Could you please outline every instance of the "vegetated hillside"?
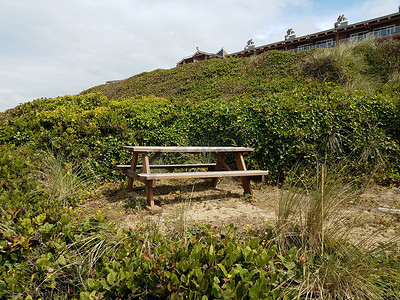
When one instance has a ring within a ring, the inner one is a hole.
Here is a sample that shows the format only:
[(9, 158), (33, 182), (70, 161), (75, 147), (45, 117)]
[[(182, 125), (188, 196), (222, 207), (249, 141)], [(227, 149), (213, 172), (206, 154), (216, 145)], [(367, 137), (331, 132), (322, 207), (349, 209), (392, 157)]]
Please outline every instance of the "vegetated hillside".
[(249, 58), (220, 60), (216, 59), (182, 66), (168, 70), (159, 70), (134, 76), (125, 80), (92, 88), (80, 95), (38, 100), (20, 106), (3, 114), (2, 119), (0, 142), (4, 144), (29, 145), (36, 149), (50, 148), (63, 153), (69, 160), (86, 158), (98, 176), (112, 180), (122, 175), (112, 170), (115, 163), (129, 161), (128, 154), (120, 150), (120, 146), (127, 144), (144, 145), (201, 145), (205, 146), (228, 145), (248, 146), (256, 148), (247, 158), (251, 167), (271, 170), (269, 180), (274, 183), (284, 178), (286, 172), (298, 164), (308, 167), (322, 162), (333, 164), (345, 160), (353, 175), (368, 175), (374, 170), (377, 181), (388, 184), (399, 182), (399, 92), (400, 81), (399, 68), (400, 54), (398, 41), (375, 43), (370, 41), (353, 46), (345, 46), (324, 51), (316, 50), (294, 54), (290, 52), (267, 52), (262, 55)]
[(323, 82), (332, 82), (339, 85), (343, 89), (349, 91), (359, 90), (378, 91), (398, 91), (399, 85), (399, 56), (398, 41), (388, 41), (381, 43), (376, 43), (369, 41), (356, 45), (344, 46), (323, 51), (314, 49), (296, 54), (289, 52), (279, 52), (273, 51), (249, 58), (242, 58), (216, 59), (180, 66), (167, 70), (157, 70), (140, 74), (114, 83), (102, 85), (86, 90), (82, 94), (101, 92), (109, 98), (124, 98), (139, 95), (153, 95), (175, 100), (181, 100), (188, 99), (192, 102), (199, 100), (222, 98), (228, 99), (240, 94), (255, 95), (261, 95), (290, 91), (312, 81)]
[[(250, 58), (240, 59), (212, 60), (170, 69), (144, 73), (116, 83), (95, 87), (79, 95), (35, 100), (0, 114), (0, 298), (47, 299), (70, 295), (75, 298), (87, 299), (182, 298), (199, 299), (205, 295), (210, 298), (231, 298), (290, 299), (306, 297), (393, 299), (399, 298), (398, 251), (394, 248), (367, 252), (363, 249), (326, 235), (322, 221), (306, 223), (312, 227), (299, 231), (300, 226), (286, 227), (283, 235), (278, 237), (271, 227), (240, 236), (232, 224), (225, 236), (217, 235), (207, 226), (193, 226), (182, 235), (164, 235), (151, 225), (120, 232), (101, 215), (87, 215), (78, 205), (90, 195), (90, 182), (99, 185), (124, 178), (112, 168), (115, 164), (129, 162), (130, 156), (119, 148), (123, 145), (153, 145), (252, 146), (255, 150), (246, 157), (249, 166), (270, 170), (269, 182), (282, 183), (288, 171), (296, 166), (301, 180), (309, 189), (315, 179), (309, 171), (326, 163), (329, 167), (341, 163), (348, 168), (339, 180), (355, 178), (361, 183), (372, 179), (384, 184), (398, 185), (400, 181), (400, 97), (400, 41), (368, 42), (354, 46), (320, 51), (308, 51), (297, 54), (273, 52)], [(330, 200), (334, 203), (346, 199), (340, 191)], [(317, 192), (312, 195), (317, 201), (324, 198)], [(306, 215), (299, 206), (298, 215)], [(308, 217), (321, 215), (319, 210)]]
[(299, 61), (300, 56), (289, 53), (272, 52), (253, 58), (235, 58), (223, 60), (217, 59), (181, 66), (167, 70), (156, 70), (152, 72), (143, 73), (121, 81), (92, 88), (82, 93), (101, 92), (109, 98), (124, 98), (139, 95), (153, 95), (174, 100), (188, 100), (192, 102), (216, 98), (228, 99), (241, 94), (263, 95), (267, 93), (279, 92), (290, 89), (300, 83), (304, 83), (304, 76), (296, 76), (298, 72), (295, 66)]

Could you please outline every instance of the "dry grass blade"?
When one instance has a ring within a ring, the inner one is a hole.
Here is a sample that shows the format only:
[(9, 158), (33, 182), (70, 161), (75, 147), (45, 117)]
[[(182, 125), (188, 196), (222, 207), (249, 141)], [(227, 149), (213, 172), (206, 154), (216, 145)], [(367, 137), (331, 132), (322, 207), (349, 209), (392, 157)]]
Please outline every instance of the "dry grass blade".
[(60, 203), (64, 206), (68, 206), (71, 200), (83, 193), (91, 185), (92, 181), (87, 175), (88, 171), (88, 168), (82, 167), (82, 164), (68, 163), (63, 163), (63, 158), (55, 156), (52, 152), (48, 151), (44, 154), (42, 168), (40, 173), (41, 183), (42, 185), (49, 193), (51, 201), (56, 201)]
[(400, 275), (393, 270), (393, 266), (387, 266), (376, 263), (376, 258), (380, 255), (386, 255), (387, 251), (380, 246), (371, 248), (371, 239), (366, 238), (354, 244), (347, 239), (358, 216), (351, 217), (341, 209), (342, 204), (358, 198), (360, 191), (355, 189), (353, 183), (343, 183), (341, 179), (345, 172), (345, 168), (337, 168), (328, 172), (326, 165), (321, 165), (315, 177), (309, 179), (306, 185), (303, 179), (291, 180), (294, 184), (285, 188), (281, 194), (277, 214), (277, 239), (283, 252), (294, 244), (306, 259), (304, 279), (299, 288), (301, 297), (307, 299), (382, 299), (389, 287), (386, 277), (398, 282)]

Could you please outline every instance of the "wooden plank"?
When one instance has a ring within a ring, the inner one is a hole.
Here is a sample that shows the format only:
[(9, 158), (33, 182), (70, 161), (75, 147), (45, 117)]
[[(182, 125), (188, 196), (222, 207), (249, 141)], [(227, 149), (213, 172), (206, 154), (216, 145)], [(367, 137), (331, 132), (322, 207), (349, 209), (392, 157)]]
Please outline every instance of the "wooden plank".
[[(235, 158), (238, 170), (240, 170), (247, 171), (247, 170), (242, 153), (235, 153)], [(253, 195), (251, 184), (248, 177), (243, 177), (245, 176), (241, 177), (242, 184), (245, 194), (248, 194)]]
[[(220, 153), (212, 152), (212, 153), (217, 159), (217, 164), (216, 171), (222, 169), (222, 167), (225, 167), (226, 170), (231, 171), (231, 169), (225, 162), (226, 153)], [(217, 169), (218, 168), (219, 166), (219, 169)]]
[(150, 165), (149, 158), (147, 153), (142, 153), (142, 160), (143, 164), (142, 173), (146, 174), (150, 173)]
[[(137, 153), (133, 153), (133, 156), (131, 162), (130, 170), (133, 172), (137, 171), (136, 170), (136, 167), (138, 159), (138, 155)], [(134, 179), (131, 177), (129, 177), (128, 180), (128, 188), (131, 192), (133, 189), (133, 183)]]
[(130, 169), (131, 165), (116, 165), (115, 168), (119, 170)]
[[(155, 154), (152, 158), (148, 160), (149, 163), (149, 167), (153, 161), (161, 155), (161, 153), (155, 153)], [(137, 167), (138, 169), (137, 173), (148, 173), (143, 171), (143, 166), (145, 165), (139, 165)], [(143, 154), (146, 154), (148, 157), (148, 154), (146, 153), (142, 153), (142, 161), (143, 159)]]
[[(222, 153), (218, 154), (216, 152), (212, 152), (212, 153), (217, 159), (216, 168), (215, 166), (215, 171), (217, 171), (221, 170), (223, 165), (227, 163), (224, 162), (225, 156), (226, 158), (226, 153)], [(217, 186), (218, 182), (218, 177), (214, 177), (211, 182), (211, 186), (214, 188)], [(229, 168), (228, 170), (230, 170)]]
[(149, 160), (150, 166), (155, 160), (156, 159), (161, 155), (161, 152), (157, 152), (159, 153), (155, 153), (155, 155)]
[(269, 171), (261, 170), (248, 170), (246, 171), (224, 171), (202, 172), (193, 172), (171, 173), (162, 173), (136, 174), (139, 179), (151, 180), (166, 179), (191, 178), (207, 178), (230, 177), (240, 177), (244, 176), (248, 177), (257, 176), (268, 175)]
[(378, 207), (378, 211), (380, 212), (387, 213), (394, 215), (400, 216), (400, 209), (397, 209), (389, 207)]
[(145, 186), (146, 195), (147, 203), (150, 208), (154, 207), (153, 187), (153, 182), (151, 181), (146, 181)]
[(138, 180), (143, 182), (145, 181), (141, 178), (138, 178), (138, 174), (135, 172), (129, 169), (125, 169), (121, 171), (125, 172), (123, 173), (126, 174), (130, 179), (132, 178), (134, 180)]
[(167, 147), (155, 146), (123, 146), (122, 148), (128, 151), (140, 153), (149, 152), (179, 152), (190, 153), (213, 152), (250, 152), (255, 150), (253, 148), (243, 147), (185, 147), (171, 146)]
[[(150, 165), (150, 169), (176, 169), (183, 168), (181, 169), (196, 168), (212, 168), (216, 166), (216, 163), (212, 163), (208, 164), (181, 164), (161, 165)], [(115, 169), (121, 170), (126, 169), (130, 169), (131, 165), (116, 165)], [(140, 169), (144, 166), (142, 165), (137, 165), (137, 168)]]

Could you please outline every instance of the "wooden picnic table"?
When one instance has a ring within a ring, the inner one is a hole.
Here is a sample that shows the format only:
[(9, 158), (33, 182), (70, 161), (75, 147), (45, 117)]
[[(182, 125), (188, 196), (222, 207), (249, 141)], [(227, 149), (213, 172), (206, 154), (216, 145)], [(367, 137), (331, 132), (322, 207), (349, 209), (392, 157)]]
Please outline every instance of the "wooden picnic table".
[[(190, 178), (212, 178), (211, 184), (215, 188), (220, 177), (240, 177), (245, 194), (253, 194), (249, 178), (267, 175), (269, 171), (259, 170), (247, 170), (243, 156), (246, 153), (254, 150), (253, 148), (241, 147), (180, 147), (176, 146), (170, 147), (148, 146), (123, 146), (122, 148), (132, 153), (131, 165), (117, 165), (116, 168), (123, 171), (128, 177), (128, 188), (132, 191), (134, 179), (145, 183), (145, 187), (148, 209), (153, 210), (161, 209), (154, 204), (153, 189), (156, 185), (156, 180), (163, 179)], [(212, 153), (217, 160), (217, 163), (205, 164), (184, 164), (162, 165), (151, 165), (162, 153), (169, 153), (167, 152), (184, 153)], [(207, 171), (197, 172), (165, 173), (152, 173), (151, 170), (156, 169), (164, 169), (168, 170), (179, 169), (191, 169), (196, 168), (207, 169)], [(235, 158), (237, 170), (232, 170), (225, 161), (227, 153), (233, 153)], [(137, 165), (140, 155), (142, 159), (142, 165)], [(150, 153), (155, 153), (151, 158)]]

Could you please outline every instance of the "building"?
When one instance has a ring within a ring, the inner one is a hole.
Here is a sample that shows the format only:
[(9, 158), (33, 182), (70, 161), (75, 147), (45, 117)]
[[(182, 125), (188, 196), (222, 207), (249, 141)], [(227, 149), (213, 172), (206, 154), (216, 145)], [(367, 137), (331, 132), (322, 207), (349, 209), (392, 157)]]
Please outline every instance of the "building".
[[(298, 52), (314, 48), (330, 48), (344, 43), (357, 42), (364, 40), (370, 37), (383, 39), (390, 38), (400, 38), (400, 8), (399, 12), (392, 14), (348, 25), (348, 20), (342, 15), (339, 16), (332, 29), (327, 30), (299, 37), (298, 38), (292, 28), (290, 28), (282, 41), (277, 42), (257, 47), (248, 47), (250, 40), (244, 50), (221, 56), (208, 53), (207, 59), (218, 57), (218, 58), (233, 57), (246, 57), (260, 54), (264, 52), (272, 50)], [(193, 56), (184, 59), (176, 64), (179, 65), (190, 62), (195, 62), (197, 57), (202, 58), (201, 52), (197, 51)]]
[(197, 50), (193, 55), (183, 58), (179, 63), (178, 61), (177, 65), (181, 65), (185, 64), (190, 63), (201, 61), (209, 59), (220, 58), (225, 58), (228, 54), (223, 47), (215, 54), (213, 53), (209, 53), (201, 51), (200, 51), (197, 46)]

